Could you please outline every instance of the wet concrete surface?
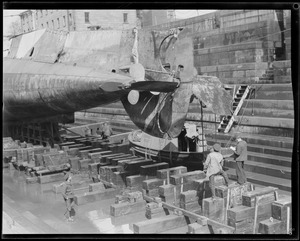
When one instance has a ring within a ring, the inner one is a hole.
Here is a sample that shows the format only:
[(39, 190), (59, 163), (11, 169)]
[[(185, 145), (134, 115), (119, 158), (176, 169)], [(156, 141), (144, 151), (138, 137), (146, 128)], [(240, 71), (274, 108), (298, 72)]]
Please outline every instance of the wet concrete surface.
[[(3, 225), (3, 234), (9, 234), (14, 232), (19, 233), (25, 230), (29, 233), (36, 234), (126, 234), (133, 234), (132, 224), (140, 221), (147, 220), (145, 216), (145, 211), (128, 215), (121, 217), (110, 217), (110, 205), (115, 203), (115, 198), (90, 203), (83, 205), (75, 206), (76, 214), (74, 222), (67, 222), (64, 215), (66, 208), (62, 195), (60, 193), (56, 194), (52, 189), (53, 185), (61, 182), (42, 184), (37, 183), (31, 184), (27, 184), (25, 179), (27, 175), (16, 170), (10, 170), (6, 168), (3, 171), (3, 212), (10, 218), (10, 222), (6, 220), (5, 225)], [(19, 226), (19, 230), (15, 229)]]

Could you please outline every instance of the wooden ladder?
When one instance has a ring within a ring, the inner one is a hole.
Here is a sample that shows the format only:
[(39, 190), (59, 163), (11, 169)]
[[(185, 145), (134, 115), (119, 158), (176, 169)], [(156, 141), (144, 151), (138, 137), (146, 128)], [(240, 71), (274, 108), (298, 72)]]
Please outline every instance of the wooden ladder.
[(233, 106), (234, 112), (232, 116), (224, 116), (222, 119), (218, 128), (219, 133), (220, 132), (224, 131), (224, 133), (228, 133), (233, 124), (235, 120), (235, 118), (238, 114), (250, 90), (250, 86), (246, 85), (240, 85), (234, 97), (234, 101)]

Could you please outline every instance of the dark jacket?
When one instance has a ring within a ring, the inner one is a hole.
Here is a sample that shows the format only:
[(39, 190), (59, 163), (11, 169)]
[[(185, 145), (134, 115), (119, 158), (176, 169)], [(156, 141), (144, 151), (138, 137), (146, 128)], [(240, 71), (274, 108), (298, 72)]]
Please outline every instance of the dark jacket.
[(244, 140), (240, 140), (242, 141), (238, 142), (234, 156), (235, 161), (247, 161), (247, 144)]

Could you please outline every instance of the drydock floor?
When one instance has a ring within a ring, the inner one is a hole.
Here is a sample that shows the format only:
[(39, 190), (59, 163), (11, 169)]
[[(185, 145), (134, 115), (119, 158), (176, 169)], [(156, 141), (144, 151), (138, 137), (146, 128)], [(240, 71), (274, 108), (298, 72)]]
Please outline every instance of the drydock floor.
[[(52, 189), (53, 185), (58, 182), (43, 184), (36, 183), (28, 185), (25, 181), (25, 174), (16, 170), (10, 170), (4, 167), (3, 172), (3, 201), (2, 234), (65, 234), (133, 234), (132, 224), (140, 221), (147, 220), (145, 216), (145, 211), (140, 212), (120, 217), (114, 217), (110, 216), (110, 205), (115, 202), (115, 198), (89, 203), (84, 205), (76, 206), (76, 217), (74, 222), (67, 222), (64, 216), (66, 209), (64, 201), (61, 194), (55, 194)], [(172, 233), (185, 234), (188, 230), (187, 226), (163, 232), (165, 233)]]

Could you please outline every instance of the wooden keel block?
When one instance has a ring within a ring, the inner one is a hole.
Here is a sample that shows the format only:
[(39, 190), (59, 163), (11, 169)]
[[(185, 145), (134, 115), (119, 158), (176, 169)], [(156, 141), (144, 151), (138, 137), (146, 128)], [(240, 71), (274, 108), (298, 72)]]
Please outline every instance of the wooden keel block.
[(69, 164), (70, 164), (72, 169), (75, 170), (79, 170), (79, 163), (78, 165), (80, 158), (78, 157), (72, 157), (74, 158), (69, 158)]
[(207, 224), (209, 231), (209, 233), (214, 234), (218, 234), (222, 233), (231, 234), (235, 233), (235, 229), (234, 228), (229, 226), (216, 221), (211, 219), (209, 219), (207, 220)]
[(176, 185), (192, 182), (195, 180), (199, 179), (203, 179), (207, 176), (206, 175), (203, 171), (191, 171), (193, 172), (189, 172), (175, 175), (171, 176), (170, 177), (170, 184)]
[(108, 179), (114, 184), (119, 187), (126, 187), (126, 177), (131, 174), (127, 173), (129, 172), (119, 171), (117, 172), (112, 172), (111, 177), (111, 179)]
[(139, 200), (141, 201), (131, 203), (129, 202), (125, 203), (113, 204), (110, 206), (110, 212), (111, 216), (117, 217), (126, 215), (138, 212), (145, 210), (146, 201), (142, 200)]
[(38, 181), (38, 177), (27, 177), (26, 179), (26, 183), (29, 184), (37, 183)]
[(147, 160), (143, 159), (141, 160), (137, 160), (125, 163), (124, 166), (124, 170), (134, 174), (138, 174), (139, 172), (140, 167), (144, 165), (148, 165), (153, 164), (153, 160)]
[(148, 190), (145, 189), (142, 189), (143, 196), (144, 195), (146, 195), (150, 197), (158, 197), (159, 196), (158, 192), (158, 188), (154, 189)]
[(110, 151), (99, 151), (101, 152), (88, 153), (88, 155), (89, 159), (94, 160), (100, 160), (101, 156), (108, 154), (112, 154), (112, 152)]
[(167, 179), (168, 173), (169, 171), (169, 176), (174, 175), (176, 175), (182, 173), (186, 173), (187, 171), (187, 167), (183, 166), (180, 166), (176, 167), (170, 168), (158, 170), (157, 173), (157, 178), (163, 179)]
[[(118, 166), (106, 166), (104, 170), (105, 170), (105, 180), (109, 182), (113, 182), (112, 179), (113, 181), (114, 174), (112, 173), (117, 172), (118, 172), (122, 171), (122, 167)], [(101, 177), (101, 172), (100, 175)]]
[(111, 165), (115, 165), (119, 164), (116, 162), (121, 159), (127, 158), (131, 158), (134, 157), (130, 154), (119, 153), (121, 154), (119, 156), (111, 157), (106, 157), (106, 161), (110, 163)]
[(90, 154), (90, 150), (80, 150), (78, 153), (79, 157), (81, 157), (83, 159), (87, 159), (88, 157), (89, 152)]
[(104, 200), (112, 198), (116, 197), (114, 196), (119, 192), (115, 189), (113, 188), (109, 188), (103, 191), (87, 192), (75, 195), (75, 202), (77, 205), (81, 205), (92, 202)]
[(123, 153), (119, 154), (121, 153), (112, 153), (114, 154), (103, 155), (100, 157), (100, 161), (101, 163), (105, 163), (108, 162), (108, 158), (112, 158), (121, 157), (119, 156), (123, 155)]
[(198, 201), (195, 201), (187, 203), (180, 202), (179, 204), (180, 208), (182, 208), (188, 211), (194, 212), (198, 211), (197, 212), (201, 211), (201, 206), (199, 202)]
[(210, 232), (207, 225), (202, 225), (198, 223), (190, 223), (192, 224), (188, 224), (188, 234), (209, 234)]
[(172, 195), (174, 194), (174, 190), (176, 187), (177, 186), (170, 184), (166, 184), (168, 185), (162, 185), (158, 187), (159, 189), (159, 195), (163, 196)]
[(180, 197), (180, 202), (184, 203), (195, 202), (193, 201), (198, 201), (199, 197), (197, 195), (197, 191), (193, 190), (188, 190), (190, 191), (181, 192)]
[(211, 197), (209, 198), (203, 199), (202, 209), (203, 215), (204, 216), (208, 218), (216, 221), (222, 223), (224, 220), (224, 200), (225, 199), (216, 197), (214, 202)]
[(90, 164), (94, 162), (90, 159), (81, 159), (83, 160), (79, 160), (78, 164), (80, 172), (81, 171), (88, 170), (88, 164)]
[(128, 187), (142, 187), (142, 182), (145, 180), (146, 176), (140, 175), (131, 175), (126, 177), (126, 182)]
[(97, 183), (93, 183), (89, 184), (89, 192), (104, 191), (106, 189), (103, 183), (99, 182)]
[(163, 162), (159, 163), (150, 165), (145, 165), (140, 167), (140, 175), (151, 176), (156, 176), (157, 172), (157, 170), (164, 169), (169, 167), (169, 164), (165, 162)]
[(142, 183), (142, 188), (148, 190), (154, 189), (158, 189), (159, 187), (159, 186), (163, 185), (164, 181), (165, 180), (156, 178), (154, 179), (144, 180)]
[(268, 219), (261, 221), (259, 224), (258, 232), (261, 234), (286, 234), (286, 226), (283, 221), (282, 221), (275, 219)]
[(168, 230), (181, 227), (187, 225), (187, 220), (185, 216), (179, 216), (171, 214), (164, 217), (162, 217), (154, 218), (149, 220), (143, 221), (136, 223), (133, 224), (133, 229), (134, 233), (139, 234), (159, 233)]
[(64, 173), (57, 173), (55, 174), (51, 174), (43, 176), (39, 176), (38, 178), (38, 182), (41, 184), (53, 182), (60, 181), (64, 181)]
[(68, 148), (70, 149), (66, 151), (69, 156), (76, 157), (79, 153), (79, 149), (74, 147), (72, 148)]
[(270, 202), (275, 201), (275, 191), (279, 189), (278, 188), (272, 187), (266, 187), (264, 188), (259, 188), (253, 191), (252, 191), (245, 193), (242, 197), (242, 205), (252, 207), (254, 207), (255, 203), (255, 197), (258, 196), (264, 196), (260, 198), (260, 202)]
[(279, 220), (285, 221), (287, 218), (287, 208), (290, 207), (290, 217), (292, 217), (292, 209), (291, 196), (285, 196), (287, 197), (280, 198), (276, 201), (272, 203), (272, 217)]

